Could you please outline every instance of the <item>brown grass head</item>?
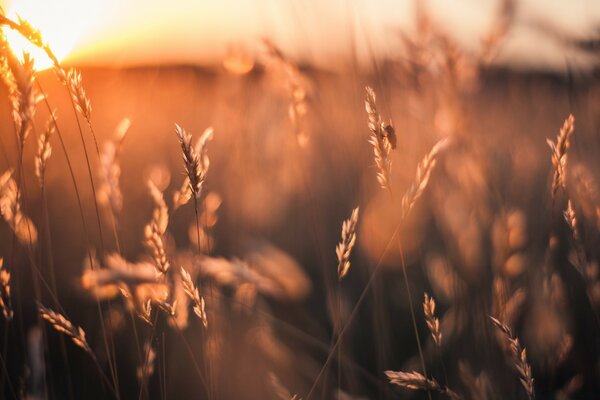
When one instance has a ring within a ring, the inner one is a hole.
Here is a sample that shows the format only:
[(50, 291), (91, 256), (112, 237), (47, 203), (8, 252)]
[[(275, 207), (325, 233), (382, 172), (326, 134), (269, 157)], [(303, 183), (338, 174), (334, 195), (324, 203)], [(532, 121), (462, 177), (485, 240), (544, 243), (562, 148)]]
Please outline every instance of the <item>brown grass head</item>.
[(534, 380), (531, 372), (531, 368), (527, 360), (526, 349), (521, 347), (519, 340), (514, 336), (510, 327), (495, 318), (490, 316), (492, 323), (500, 330), (508, 344), (509, 350), (513, 364), (519, 375), (520, 382), (527, 393), (529, 399), (534, 400)]
[(547, 139), (547, 143), (551, 149), (552, 153), (551, 159), (554, 170), (552, 185), (552, 196), (554, 197), (559, 188), (566, 190), (566, 178), (567, 156), (567, 152), (570, 145), (570, 138), (574, 131), (574, 124), (575, 120), (572, 114), (569, 114), (556, 138), (556, 143), (549, 139)]
[(168, 209), (162, 193), (151, 180), (148, 180), (148, 186), (154, 205), (151, 221), (145, 227), (144, 232), (145, 242), (147, 246), (151, 251), (155, 266), (160, 273), (165, 275), (171, 266), (167, 258), (164, 242), (164, 237), (169, 221)]
[(414, 182), (402, 198), (401, 205), (401, 218), (404, 219), (409, 213), (418, 199), (421, 197), (428, 184), (431, 174), (437, 163), (437, 158), (440, 152), (448, 146), (450, 140), (446, 138), (437, 142), (421, 161), (418, 165)]
[(21, 194), (15, 181), (12, 176), (12, 171), (8, 170), (0, 178), (0, 212), (5, 221), (13, 231), (20, 242), (25, 245), (37, 243), (37, 230), (31, 219), (24, 214), (21, 210), (20, 198)]
[(191, 276), (182, 266), (181, 271), (181, 278), (183, 285), (184, 290), (187, 295), (193, 304), (193, 308), (194, 312), (201, 321), (206, 329), (208, 325), (207, 315), (205, 309), (205, 302), (203, 297), (201, 296), (197, 287), (193, 282)]
[(86, 339), (85, 331), (80, 327), (75, 326), (67, 319), (63, 315), (41, 305), (39, 307), (39, 313), (41, 317), (49, 322), (55, 329), (71, 338), (75, 344), (91, 355), (94, 355)]
[(377, 180), (382, 188), (387, 189), (391, 187), (390, 177), (391, 171), (391, 165), (390, 152), (395, 146), (395, 134), (392, 127), (383, 123), (380, 115), (377, 110), (376, 103), (376, 95), (373, 88), (366, 86), (366, 94), (365, 107), (368, 117), (368, 125), (371, 132), (369, 142), (373, 147), (375, 162), (378, 170), (377, 175)]
[(91, 103), (83, 86), (81, 73), (72, 68), (66, 73), (66, 82), (69, 92), (77, 110), (89, 123), (91, 121), (92, 111)]
[[(213, 133), (212, 128), (207, 128), (200, 138), (195, 146), (192, 146), (192, 135), (175, 123), (175, 131), (181, 146), (186, 173), (187, 181), (183, 183), (188, 187), (191, 193), (196, 199), (200, 197), (202, 188), (209, 166), (209, 159), (207, 153), (207, 142), (212, 139)], [(174, 200), (177, 206), (187, 203), (190, 197), (185, 192), (180, 191)]]
[(97, 190), (97, 197), (98, 203), (109, 207), (113, 216), (119, 215), (122, 210), (123, 204), (123, 197), (120, 185), (121, 170), (120, 161), (120, 155), (124, 139), (131, 124), (129, 118), (124, 118), (118, 125), (112, 139), (105, 142), (99, 155), (100, 162), (99, 171), (100, 184)]
[(5, 319), (7, 320), (11, 320), (14, 314), (13, 315), (11, 296), (11, 290), (10, 281), (11, 275), (4, 266), (3, 260), (4, 259), (0, 258), (0, 308)]
[(406, 388), (416, 390), (420, 390), (435, 391), (446, 396), (452, 400), (460, 400), (463, 398), (447, 387), (441, 385), (433, 378), (430, 379), (415, 371), (410, 372), (394, 371), (389, 370), (384, 372), (391, 383)]
[(442, 335), (438, 318), (435, 316), (435, 312), (436, 304), (434, 298), (425, 293), (424, 296), (423, 308), (424, 310), (425, 320), (428, 328), (436, 346), (441, 347), (442, 339)]
[(51, 138), (56, 134), (56, 116), (55, 112), (52, 112), (51, 116), (46, 125), (46, 127), (38, 139), (38, 145), (35, 160), (35, 173), (39, 183), (40, 187), (44, 188), (46, 164), (52, 153), (52, 147), (50, 143)]
[(341, 281), (347, 273), (350, 267), (350, 262), (349, 260), (351, 253), (356, 241), (356, 226), (358, 221), (359, 207), (356, 207), (352, 212), (351, 217), (343, 222), (342, 227), (341, 241), (336, 248), (336, 253), (338, 260), (338, 276)]
[(35, 68), (33, 59), (29, 54), (24, 52), (22, 62), (16, 57), (5, 38), (2, 37), (1, 42), (3, 49), (1, 75), (4, 83), (8, 90), (8, 95), (11, 107), (13, 121), (19, 142), (20, 146), (23, 147), (30, 130), (39, 97), (34, 85)]

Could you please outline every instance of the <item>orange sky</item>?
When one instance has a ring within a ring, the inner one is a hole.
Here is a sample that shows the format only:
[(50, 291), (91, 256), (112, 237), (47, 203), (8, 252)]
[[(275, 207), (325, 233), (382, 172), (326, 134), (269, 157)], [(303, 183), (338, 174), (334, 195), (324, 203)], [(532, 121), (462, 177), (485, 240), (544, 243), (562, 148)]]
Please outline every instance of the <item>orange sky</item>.
[[(269, 37), (287, 52), (298, 59), (321, 67), (334, 68), (349, 60), (354, 48), (361, 63), (368, 64), (370, 53), (380, 57), (397, 54), (399, 46), (398, 30), (410, 30), (414, 14), (412, 1), (386, 0), (377, 1), (361, 0), (214, 0), (13, 0), (4, 3), (8, 14), (18, 13), (40, 28), (59, 55), (67, 55), (67, 61), (79, 64), (118, 65), (170, 64), (174, 63), (219, 64), (231, 44), (242, 45), (252, 53), (262, 36)], [(563, 46), (565, 41), (588, 38), (600, 29), (600, 0), (521, 0), (518, 6), (517, 23), (499, 55), (499, 62), (521, 67), (529, 66), (562, 68), (567, 57), (570, 63), (582, 66), (591, 64), (588, 56)], [(428, 0), (428, 6), (434, 19), (468, 48), (475, 48), (493, 17), (499, 0)]]

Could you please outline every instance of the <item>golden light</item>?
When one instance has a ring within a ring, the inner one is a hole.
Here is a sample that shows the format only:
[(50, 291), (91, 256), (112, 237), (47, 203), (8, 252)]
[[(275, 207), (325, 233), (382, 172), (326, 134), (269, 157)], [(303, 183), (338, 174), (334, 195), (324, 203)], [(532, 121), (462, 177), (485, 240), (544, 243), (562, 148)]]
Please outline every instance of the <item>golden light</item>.
[[(6, 14), (9, 18), (16, 20), (20, 17), (27, 21), (35, 28), (40, 30), (44, 41), (49, 44), (59, 61), (65, 60), (90, 30), (95, 23), (94, 19), (97, 18), (101, 0), (84, 1), (78, 0), (12, 0), (5, 6)], [(52, 63), (42, 50), (38, 49), (17, 33), (9, 29), (4, 29), (8, 41), (16, 55), (22, 59), (23, 51), (31, 54), (35, 61), (35, 68), (39, 70), (51, 67)]]

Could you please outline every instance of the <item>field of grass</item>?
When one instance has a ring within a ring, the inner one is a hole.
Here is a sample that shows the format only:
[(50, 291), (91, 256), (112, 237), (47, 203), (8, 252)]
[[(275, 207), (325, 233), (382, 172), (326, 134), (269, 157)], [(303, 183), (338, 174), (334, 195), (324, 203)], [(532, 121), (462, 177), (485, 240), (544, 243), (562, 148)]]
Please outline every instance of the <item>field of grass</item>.
[[(267, 40), (251, 66), (232, 59), (222, 67), (65, 68), (56, 60), (52, 69), (37, 72), (29, 59), (17, 58), (4, 39), (1, 43), (0, 160), (0, 399), (392, 399), (396, 398), (488, 400), (513, 399), (593, 399), (600, 396), (600, 286), (598, 266), (600, 237), (599, 87), (596, 74), (520, 72), (490, 67), (489, 60), (508, 29), (501, 18), (478, 54), (463, 52), (435, 29), (423, 25), (418, 41), (406, 41), (407, 58), (375, 63), (370, 73), (351, 66), (332, 72), (298, 65)], [(52, 55), (39, 33), (24, 22), (0, 18), (3, 28), (15, 30)]]

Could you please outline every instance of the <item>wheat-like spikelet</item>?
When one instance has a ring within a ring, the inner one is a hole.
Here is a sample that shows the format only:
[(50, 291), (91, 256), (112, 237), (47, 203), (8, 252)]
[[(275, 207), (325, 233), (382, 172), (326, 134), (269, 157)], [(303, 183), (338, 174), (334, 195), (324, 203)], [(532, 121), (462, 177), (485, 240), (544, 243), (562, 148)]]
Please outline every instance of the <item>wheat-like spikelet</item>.
[(356, 241), (356, 226), (358, 221), (359, 207), (356, 207), (352, 212), (351, 217), (343, 222), (342, 227), (341, 241), (336, 248), (336, 253), (338, 260), (338, 276), (340, 280), (346, 275), (350, 267), (350, 263), (349, 258)]
[(44, 187), (46, 164), (52, 153), (52, 148), (50, 142), (51, 138), (56, 134), (56, 116), (53, 111), (51, 116), (47, 123), (46, 128), (42, 133), (38, 139), (38, 146), (35, 159), (35, 173), (41, 188)]
[(50, 59), (55, 67), (59, 69), (60, 65), (58, 59), (48, 44), (43, 41), (41, 33), (38, 29), (34, 28), (30, 23), (18, 16), (18, 22), (6, 17), (1, 11), (0, 13), (0, 25), (6, 25), (11, 29), (16, 31), (31, 43), (44, 51)]
[(65, 334), (71, 338), (76, 345), (80, 347), (88, 353), (93, 356), (92, 350), (87, 342), (84, 330), (80, 327), (75, 326), (61, 314), (46, 308), (40, 304), (39, 311), (41, 317), (49, 322), (56, 330)]
[(582, 276), (586, 284), (588, 292), (588, 295), (593, 302), (597, 295), (593, 294), (596, 292), (594, 288), (597, 284), (598, 272), (598, 268), (596, 264), (588, 261), (584, 244), (582, 240), (577, 226), (578, 222), (577, 216), (571, 200), (569, 199), (567, 203), (567, 207), (563, 214), (565, 220), (569, 226), (573, 242), (574, 256), (571, 260), (575, 267)]
[(207, 128), (201, 136), (195, 146), (192, 146), (192, 136), (177, 124), (175, 124), (175, 131), (180, 143), (182, 150), (187, 179), (184, 183), (186, 189), (182, 188), (174, 198), (175, 208), (187, 203), (192, 196), (199, 199), (202, 187), (209, 167), (209, 159), (207, 153), (207, 142), (212, 139), (213, 133), (212, 128)]
[(123, 204), (123, 196), (120, 187), (120, 182), (121, 170), (119, 158), (123, 141), (130, 125), (129, 119), (125, 117), (117, 127), (115, 135), (113, 139), (104, 143), (100, 155), (99, 172), (100, 184), (97, 190), (97, 197), (98, 203), (109, 207), (113, 216), (117, 215), (121, 212)]
[(21, 212), (20, 197), (20, 193), (16, 183), (12, 177), (12, 171), (8, 170), (0, 178), (0, 212), (5, 221), (14, 232), (18, 240), (24, 244), (33, 244), (37, 242), (37, 230), (31, 220)]
[(168, 224), (168, 209), (162, 193), (150, 179), (147, 184), (154, 203), (154, 207), (151, 221), (146, 225), (144, 230), (145, 242), (147, 246), (151, 251), (155, 266), (160, 273), (165, 275), (170, 268), (170, 264), (167, 258), (164, 242), (164, 237)]
[[(11, 108), (11, 114), (18, 133), (21, 125), (19, 110), (19, 101), (20, 97), (15, 78), (12, 71), (10, 63), (15, 63), (14, 56), (10, 51), (6, 39), (3, 35), (0, 35), (0, 44), (2, 47), (2, 52), (3, 56), (0, 61), (0, 77), (8, 92), (8, 98)], [(9, 62), (9, 57), (12, 58)]]
[(36, 106), (38, 99), (34, 84), (34, 75), (35, 71), (33, 58), (28, 54), (24, 53), (23, 58), (23, 62), (17, 71), (13, 71), (19, 94), (19, 115), (18, 136), (21, 146), (24, 146), (25, 141), (29, 133), (35, 112)]
[(152, 180), (148, 180), (147, 184), (154, 204), (154, 207), (152, 217), (152, 221), (156, 227), (156, 231), (161, 235), (164, 235), (168, 226), (169, 218), (168, 208), (164, 199), (163, 194), (154, 183)]
[(307, 99), (309, 89), (305, 77), (301, 72), (297, 65), (284, 55), (283, 52), (267, 39), (263, 39), (263, 43), (266, 47), (267, 53), (270, 58), (279, 69), (285, 74), (285, 78), (288, 88), (290, 103), (288, 109), (289, 118), (294, 130), (298, 143), (301, 147), (305, 146), (308, 140), (308, 136), (305, 130), (304, 118), (308, 111), (308, 103)]
[(526, 349), (521, 347), (518, 339), (513, 334), (511, 329), (497, 319), (490, 316), (490, 318), (495, 326), (502, 332), (509, 345), (509, 348), (513, 364), (519, 375), (520, 381), (527, 393), (530, 400), (534, 399), (534, 380), (532, 376), (531, 369), (526, 356)]
[(173, 194), (173, 209), (174, 211), (188, 203), (192, 196), (192, 192), (190, 186), (190, 182), (189, 178), (185, 175), (181, 188)]
[(376, 95), (372, 88), (367, 86), (366, 91), (365, 109), (368, 115), (368, 124), (371, 134), (369, 142), (373, 147), (374, 156), (378, 171), (377, 174), (377, 179), (382, 188), (386, 189), (391, 187), (390, 177), (391, 171), (391, 164), (390, 153), (393, 148), (395, 148), (396, 138), (393, 128), (389, 125), (383, 123), (381, 117), (376, 108)]
[(550, 147), (552, 151), (552, 155), (551, 159), (554, 170), (552, 186), (552, 196), (555, 196), (558, 189), (561, 188), (566, 191), (566, 178), (567, 156), (567, 152), (570, 145), (570, 138), (574, 131), (574, 124), (575, 120), (572, 114), (570, 114), (564, 122), (557, 137), (555, 142), (547, 138), (547, 143)]
[(20, 17), (16, 17), (18, 18), (18, 24), (20, 28), (20, 32), (24, 35), (26, 39), (36, 46), (39, 47), (44, 47), (44, 42), (40, 30), (33, 27), (29, 22), (25, 20)]
[(171, 317), (175, 318), (177, 313), (177, 301), (170, 302), (161, 300), (160, 300), (155, 301), (155, 302), (159, 309), (163, 310), (165, 312)]
[(430, 379), (415, 371), (411, 372), (393, 371), (389, 370), (384, 372), (391, 383), (406, 388), (416, 390), (428, 390), (435, 391), (446, 396), (452, 400), (460, 400), (463, 398), (446, 386), (441, 386), (434, 378)]
[(199, 162), (199, 157), (192, 145), (192, 136), (177, 124), (175, 124), (175, 131), (181, 146), (186, 173), (188, 180), (188, 186), (192, 194), (197, 198), (201, 190), (202, 183), (202, 179)]
[(35, 71), (33, 58), (27, 53), (23, 53), (23, 62), (19, 61), (10, 48), (3, 34), (0, 40), (0, 44), (2, 48), (2, 66), (0, 71), (2, 79), (8, 90), (8, 95), (10, 103), (13, 120), (20, 146), (24, 146), (25, 141), (29, 133), (32, 121), (35, 113), (36, 105), (39, 99), (34, 84), (34, 77)]
[(442, 334), (438, 318), (435, 316), (435, 312), (436, 304), (434, 298), (425, 293), (424, 298), (423, 306), (426, 324), (431, 334), (435, 344), (439, 347), (441, 347), (442, 339)]
[(567, 207), (563, 214), (565, 219), (571, 230), (574, 240), (578, 242), (580, 238), (579, 232), (577, 226), (577, 219), (575, 211), (572, 204), (570, 198), (567, 203)]
[(8, 272), (4, 266), (3, 259), (4, 258), (0, 258), (0, 308), (5, 319), (7, 320), (11, 320), (13, 316), (12, 303), (10, 294), (11, 292), (10, 280), (11, 276), (10, 272)]
[(181, 270), (181, 277), (183, 285), (184, 290), (193, 303), (193, 309), (195, 313), (202, 322), (205, 328), (208, 326), (207, 315), (205, 309), (205, 302), (203, 298), (199, 293), (199, 289), (195, 286), (189, 273), (182, 267)]
[(449, 140), (445, 138), (437, 142), (430, 151), (421, 161), (418, 165), (416, 173), (415, 180), (402, 198), (401, 205), (401, 218), (404, 219), (409, 213), (418, 199), (420, 198), (428, 184), (432, 172), (437, 163), (437, 158), (439, 154), (448, 144)]
[(73, 101), (78, 112), (81, 113), (88, 122), (91, 121), (92, 111), (91, 103), (89, 99), (86, 94), (85, 90), (82, 83), (82, 77), (80, 72), (73, 68), (66, 73), (66, 83), (70, 94)]
[(154, 324), (153, 323), (151, 319), (152, 305), (152, 300), (153, 299), (149, 298), (142, 302), (140, 309), (137, 314), (142, 320), (150, 325)]

